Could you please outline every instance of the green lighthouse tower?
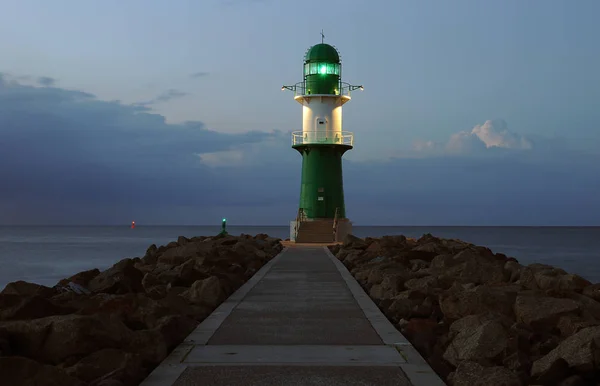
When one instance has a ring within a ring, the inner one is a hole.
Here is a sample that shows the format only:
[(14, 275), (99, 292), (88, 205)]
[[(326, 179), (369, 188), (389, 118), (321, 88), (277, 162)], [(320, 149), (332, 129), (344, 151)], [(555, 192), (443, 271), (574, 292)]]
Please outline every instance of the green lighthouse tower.
[(340, 240), (351, 231), (351, 223), (346, 217), (343, 188), (342, 157), (345, 152), (353, 148), (353, 133), (342, 131), (342, 106), (351, 99), (351, 91), (364, 88), (341, 81), (342, 68), (340, 56), (336, 48), (326, 43), (322, 42), (309, 48), (305, 55), (303, 71), (303, 81), (291, 86), (283, 86), (282, 90), (288, 89), (294, 92), (294, 99), (303, 106), (303, 131), (292, 132), (292, 147), (302, 155), (302, 171), (299, 206), (297, 217), (290, 225), (290, 239), (297, 242), (331, 242)]

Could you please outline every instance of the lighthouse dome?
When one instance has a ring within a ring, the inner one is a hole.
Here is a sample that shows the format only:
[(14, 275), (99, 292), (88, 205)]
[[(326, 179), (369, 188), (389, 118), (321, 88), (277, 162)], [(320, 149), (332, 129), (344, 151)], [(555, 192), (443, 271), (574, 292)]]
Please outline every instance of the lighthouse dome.
[(338, 51), (333, 46), (324, 43), (320, 43), (313, 46), (308, 50), (305, 56), (305, 62), (309, 63), (314, 62), (319, 62), (340, 63), (340, 57)]

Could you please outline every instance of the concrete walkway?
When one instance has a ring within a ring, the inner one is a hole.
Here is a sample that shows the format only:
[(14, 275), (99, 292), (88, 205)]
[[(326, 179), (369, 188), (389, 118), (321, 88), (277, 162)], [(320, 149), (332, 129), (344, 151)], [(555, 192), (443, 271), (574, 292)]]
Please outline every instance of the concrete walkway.
[(325, 247), (305, 246), (289, 246), (267, 264), (198, 326), (144, 382), (142, 386), (242, 385), (255, 386), (271, 385), (392, 386), (436, 386), (444, 384), (407, 340), (394, 328), (342, 264)]

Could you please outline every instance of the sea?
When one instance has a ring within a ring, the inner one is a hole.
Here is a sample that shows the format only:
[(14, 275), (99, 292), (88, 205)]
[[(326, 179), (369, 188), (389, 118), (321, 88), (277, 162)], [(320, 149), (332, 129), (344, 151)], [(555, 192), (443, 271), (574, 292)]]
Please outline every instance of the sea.
[[(122, 258), (143, 256), (150, 244), (164, 245), (182, 236), (190, 237), (217, 235), (221, 226), (139, 226), (133, 228), (125, 226), (0, 226), (0, 290), (9, 282), (21, 280), (52, 286), (62, 279), (78, 272), (94, 268), (107, 269)], [(560, 267), (568, 272), (578, 274), (594, 283), (600, 282), (600, 227), (422, 227), (400, 226), (353, 226), (353, 234), (359, 237), (378, 237), (386, 235), (404, 235), (408, 237), (419, 237), (428, 232), (439, 237), (461, 239), (516, 258), (523, 264), (542, 263)], [(271, 236), (284, 239), (289, 237), (289, 226), (228, 226), (227, 230), (232, 235), (265, 233)]]

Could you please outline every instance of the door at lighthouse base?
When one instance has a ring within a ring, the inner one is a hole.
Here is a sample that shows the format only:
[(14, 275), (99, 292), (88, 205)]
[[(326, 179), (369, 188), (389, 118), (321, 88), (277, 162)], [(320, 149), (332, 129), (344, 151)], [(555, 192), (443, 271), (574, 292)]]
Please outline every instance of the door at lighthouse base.
[(323, 218), (327, 217), (327, 202), (326, 197), (322, 188), (318, 190), (317, 196), (317, 200), (315, 204), (315, 217), (318, 218)]

